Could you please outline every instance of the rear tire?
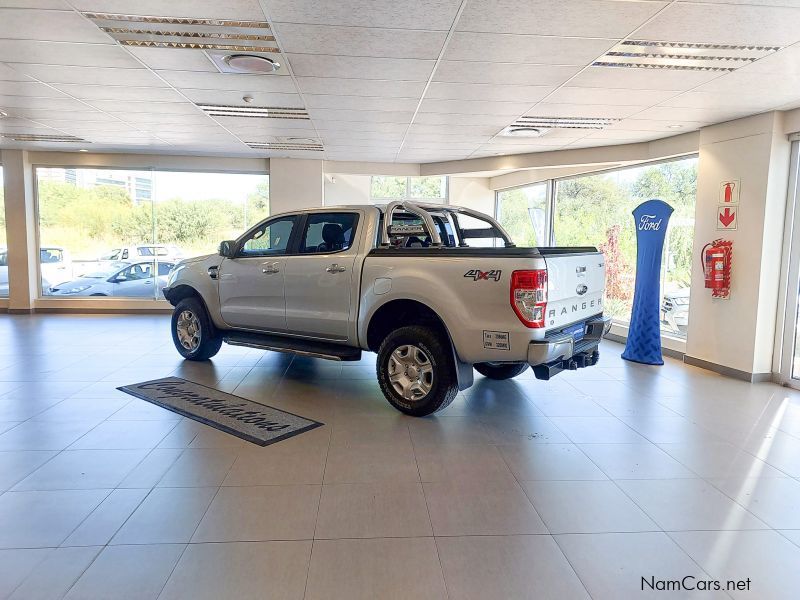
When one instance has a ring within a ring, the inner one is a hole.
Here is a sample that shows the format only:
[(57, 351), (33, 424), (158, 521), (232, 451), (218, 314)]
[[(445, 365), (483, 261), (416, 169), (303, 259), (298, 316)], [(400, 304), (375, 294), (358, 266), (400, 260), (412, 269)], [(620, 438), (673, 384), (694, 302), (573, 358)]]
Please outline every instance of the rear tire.
[(526, 363), (494, 363), (489, 362), (485, 363), (478, 363), (474, 365), (475, 370), (486, 377), (495, 380), (504, 380), (516, 377), (526, 371), (530, 366)]
[(179, 353), (187, 360), (198, 361), (208, 360), (219, 352), (222, 344), (222, 337), (216, 329), (210, 319), (202, 302), (197, 297), (189, 297), (180, 301), (176, 306), (173, 312), (171, 324), (172, 336), (174, 344)]
[(425, 416), (444, 409), (452, 402), (458, 392), (457, 376), (451, 347), (446, 335), (432, 328), (423, 326), (406, 326), (395, 330), (386, 337), (379, 348), (376, 367), (380, 387), (388, 401), (399, 411), (412, 416)]

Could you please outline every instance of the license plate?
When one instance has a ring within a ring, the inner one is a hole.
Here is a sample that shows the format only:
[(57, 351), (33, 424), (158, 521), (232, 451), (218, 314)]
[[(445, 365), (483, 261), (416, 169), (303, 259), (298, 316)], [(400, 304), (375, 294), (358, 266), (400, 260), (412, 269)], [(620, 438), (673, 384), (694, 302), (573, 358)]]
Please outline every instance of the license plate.
[(584, 338), (585, 331), (585, 324), (581, 323), (569, 327), (564, 329), (564, 333), (571, 335), (576, 342)]

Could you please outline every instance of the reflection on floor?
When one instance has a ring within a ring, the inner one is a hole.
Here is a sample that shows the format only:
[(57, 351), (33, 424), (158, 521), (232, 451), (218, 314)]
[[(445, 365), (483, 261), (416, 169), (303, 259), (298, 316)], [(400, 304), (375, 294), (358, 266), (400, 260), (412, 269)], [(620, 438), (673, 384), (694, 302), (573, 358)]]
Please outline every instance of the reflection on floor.
[[(376, 386), (372, 355), (359, 364), (338, 364), (226, 346), (209, 364), (183, 363), (172, 347), (166, 316), (60, 316), (0, 317), (0, 598), (422, 598), (630, 598), (643, 596), (641, 578), (751, 579), (750, 592), (730, 592), (734, 598), (796, 598), (800, 572), (800, 395), (771, 384), (748, 385), (669, 360), (662, 369), (623, 363), (618, 344), (604, 343), (599, 366), (540, 382), (527, 375), (504, 383), (481, 379), (436, 418), (411, 419), (392, 410)], [(173, 374), (325, 422), (326, 426), (272, 446), (260, 448), (116, 391), (115, 386)], [(707, 592), (702, 598), (728, 597)]]

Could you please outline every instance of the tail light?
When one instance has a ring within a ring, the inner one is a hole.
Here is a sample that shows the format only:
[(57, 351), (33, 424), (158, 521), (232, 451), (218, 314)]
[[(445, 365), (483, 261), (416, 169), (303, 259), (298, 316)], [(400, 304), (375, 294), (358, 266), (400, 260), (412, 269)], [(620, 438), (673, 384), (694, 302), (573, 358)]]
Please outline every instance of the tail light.
[(529, 328), (545, 328), (545, 323), (547, 300), (547, 270), (536, 270), (514, 271), (511, 277), (510, 302), (513, 309), (522, 323)]

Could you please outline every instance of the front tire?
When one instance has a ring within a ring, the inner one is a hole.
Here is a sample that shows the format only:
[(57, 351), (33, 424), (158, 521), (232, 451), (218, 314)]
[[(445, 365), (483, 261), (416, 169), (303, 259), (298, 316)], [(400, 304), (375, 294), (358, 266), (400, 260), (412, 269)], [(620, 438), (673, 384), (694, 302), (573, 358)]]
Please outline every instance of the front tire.
[(452, 402), (458, 392), (457, 376), (449, 341), (445, 335), (434, 329), (423, 326), (406, 326), (395, 330), (387, 336), (379, 348), (377, 362), (377, 374), (380, 387), (388, 401), (399, 411), (412, 416), (425, 416), (444, 409)]
[(486, 377), (495, 380), (504, 380), (516, 377), (526, 371), (530, 366), (526, 363), (496, 363), (489, 362), (485, 363), (478, 363), (474, 365), (475, 370)]
[(222, 338), (211, 321), (202, 302), (198, 298), (189, 297), (180, 301), (176, 306), (173, 312), (171, 324), (172, 336), (174, 344), (179, 353), (187, 360), (198, 361), (208, 360), (219, 352), (222, 344)]

